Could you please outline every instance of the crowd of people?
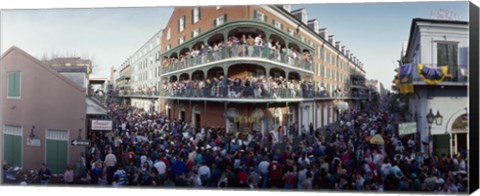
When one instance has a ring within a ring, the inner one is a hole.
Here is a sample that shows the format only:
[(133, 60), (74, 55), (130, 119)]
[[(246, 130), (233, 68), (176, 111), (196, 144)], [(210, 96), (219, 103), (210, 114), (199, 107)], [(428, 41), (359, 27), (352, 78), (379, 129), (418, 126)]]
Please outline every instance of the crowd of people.
[[(263, 133), (258, 130), (247, 132), (227, 132), (219, 126), (192, 128), (189, 123), (178, 120), (169, 121), (167, 117), (158, 113), (146, 113), (130, 106), (109, 103), (109, 114), (115, 125), (111, 132), (89, 132), (89, 138), (92, 144), (78, 162), (75, 171), (76, 182), (105, 186), (147, 186), (172, 187), (217, 188), (270, 189), (325, 190), (346, 190), (386, 192), (391, 191), (422, 191), (442, 193), (459, 193), (468, 191), (466, 154), (461, 154), (450, 157), (446, 155), (437, 156), (421, 150), (412, 137), (401, 137), (397, 136), (387, 114), (374, 107), (361, 111), (350, 110), (340, 116), (339, 122), (324, 129), (315, 129), (312, 124), (308, 127), (293, 125), (289, 127), (282, 127)], [(385, 140), (384, 144), (373, 144), (367, 139), (377, 134), (383, 135)]]
[(189, 51), (183, 53), (178, 57), (174, 56), (164, 58), (161, 65), (169, 71), (172, 71), (197, 65), (220, 60), (227, 58), (240, 57), (257, 57), (264, 58), (307, 69), (311, 69), (312, 59), (310, 52), (306, 51), (301, 51), (297, 48), (292, 46), (284, 46), (277, 40), (263, 38), (261, 33), (256, 35), (248, 34), (242, 34), (240, 38), (235, 35), (229, 36), (226, 42), (222, 41), (215, 42), (210, 45), (203, 44), (203, 43)]
[(220, 76), (219, 78), (215, 77), (211, 79), (197, 80), (184, 80), (180, 82), (176, 81), (167, 83), (166, 80), (162, 87), (164, 94), (171, 96), (194, 97), (207, 97), (240, 98), (296, 98), (300, 97), (307, 98), (314, 98), (314, 86), (312, 80), (297, 81), (299, 80), (288, 80), (280, 76), (274, 80), (271, 76), (267, 78), (263, 76), (255, 77), (250, 76), (241, 78), (237, 77), (231, 78)]

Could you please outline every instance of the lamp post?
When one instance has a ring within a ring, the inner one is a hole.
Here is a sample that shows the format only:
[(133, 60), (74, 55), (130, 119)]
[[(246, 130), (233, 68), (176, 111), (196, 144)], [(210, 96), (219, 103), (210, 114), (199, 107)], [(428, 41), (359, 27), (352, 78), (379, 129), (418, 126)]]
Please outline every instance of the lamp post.
[(440, 113), (438, 109), (436, 115), (433, 114), (431, 107), (429, 111), (429, 112), (426, 116), (427, 122), (429, 126), (428, 138), (429, 136), (428, 142), (430, 150), (430, 151), (434, 150), (431, 148), (432, 140), (431, 127), (434, 122), (435, 122), (436, 125), (439, 126), (441, 125), (443, 121), (443, 117)]

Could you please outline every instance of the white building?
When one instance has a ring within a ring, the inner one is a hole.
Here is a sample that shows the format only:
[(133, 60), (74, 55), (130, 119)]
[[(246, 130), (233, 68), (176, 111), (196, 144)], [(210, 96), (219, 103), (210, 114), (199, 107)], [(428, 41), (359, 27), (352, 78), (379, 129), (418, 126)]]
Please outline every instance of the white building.
[[(468, 131), (468, 95), (467, 91), (468, 85), (469, 26), (468, 22), (458, 21), (423, 19), (416, 18), (412, 21), (407, 50), (405, 56), (407, 61), (414, 64), (413, 75), (414, 93), (409, 94), (409, 111), (412, 117), (411, 121), (417, 121), (417, 128), (422, 142), (429, 142), (429, 146), (434, 154), (448, 154), (453, 155), (461, 151), (466, 152), (469, 146)], [(420, 76), (417, 68), (419, 63), (429, 67), (434, 68), (442, 66), (448, 66), (448, 73), (443, 81), (435, 85), (426, 83)], [(432, 117), (436, 116), (437, 118), (430, 118), (434, 121), (429, 123), (427, 117), (431, 110)], [(431, 137), (429, 137), (429, 129), (431, 133)], [(421, 148), (425, 150), (426, 145)]]
[[(161, 86), (161, 66), (160, 62), (161, 38), (164, 30), (160, 30), (153, 36), (133, 54), (131, 55), (121, 67), (120, 70), (124, 67), (131, 66), (131, 78), (129, 82), (129, 87), (136, 93), (142, 94), (143, 93), (157, 93)], [(139, 96), (132, 95), (129, 100), (131, 105), (152, 112), (160, 109), (160, 104), (159, 99), (145, 96)]]

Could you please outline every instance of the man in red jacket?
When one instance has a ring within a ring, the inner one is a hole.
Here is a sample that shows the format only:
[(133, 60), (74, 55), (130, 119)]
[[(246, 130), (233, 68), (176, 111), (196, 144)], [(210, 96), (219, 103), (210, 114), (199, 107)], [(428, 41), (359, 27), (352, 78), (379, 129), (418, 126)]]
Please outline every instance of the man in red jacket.
[(282, 173), (283, 170), (281, 165), (276, 161), (278, 160), (275, 160), (271, 162), (268, 168), (269, 172), (271, 187), (274, 188), (280, 188), (281, 185)]

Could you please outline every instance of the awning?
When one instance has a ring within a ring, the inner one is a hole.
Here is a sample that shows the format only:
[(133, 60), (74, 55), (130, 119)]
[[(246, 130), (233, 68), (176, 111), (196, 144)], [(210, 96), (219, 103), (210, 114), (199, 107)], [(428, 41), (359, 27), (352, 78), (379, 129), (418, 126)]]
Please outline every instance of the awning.
[(339, 110), (348, 110), (349, 106), (347, 102), (340, 102), (336, 104), (336, 108)]
[(107, 115), (107, 111), (105, 107), (96, 101), (89, 97), (87, 97), (86, 100), (87, 107), (86, 112), (87, 115)]

